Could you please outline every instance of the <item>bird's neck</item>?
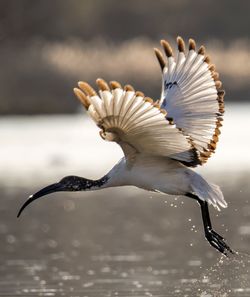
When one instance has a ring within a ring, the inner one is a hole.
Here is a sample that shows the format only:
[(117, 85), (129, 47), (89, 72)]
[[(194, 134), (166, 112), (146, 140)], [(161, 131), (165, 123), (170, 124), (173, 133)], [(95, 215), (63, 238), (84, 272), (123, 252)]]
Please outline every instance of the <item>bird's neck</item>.
[(93, 189), (99, 189), (103, 188), (106, 184), (109, 178), (107, 175), (104, 176), (99, 179), (95, 180), (90, 180), (90, 190)]
[(97, 190), (103, 188), (107, 182), (109, 178), (107, 175), (106, 175), (96, 180), (88, 179), (80, 177), (75, 177), (74, 185), (75, 191), (86, 191)]

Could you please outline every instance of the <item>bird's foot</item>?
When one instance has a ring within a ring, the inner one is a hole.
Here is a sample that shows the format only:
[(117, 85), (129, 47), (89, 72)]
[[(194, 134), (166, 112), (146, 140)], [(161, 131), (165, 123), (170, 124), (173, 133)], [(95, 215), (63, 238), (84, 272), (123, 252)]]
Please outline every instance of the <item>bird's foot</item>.
[(209, 243), (215, 248), (219, 251), (226, 256), (230, 255), (229, 254), (229, 253), (234, 254), (236, 253), (225, 243), (224, 238), (212, 229), (208, 228), (206, 231), (205, 236)]

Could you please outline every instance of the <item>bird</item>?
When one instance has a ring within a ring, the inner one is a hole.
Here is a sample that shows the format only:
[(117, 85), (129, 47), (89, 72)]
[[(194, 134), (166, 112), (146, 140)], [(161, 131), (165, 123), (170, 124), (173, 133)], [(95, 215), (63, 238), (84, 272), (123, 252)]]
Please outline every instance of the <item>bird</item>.
[(39, 198), (55, 192), (66, 191), (70, 192), (100, 190), (104, 188), (125, 186), (130, 185), (149, 191), (170, 195), (181, 195), (197, 201), (200, 207), (205, 237), (212, 247), (225, 256), (235, 253), (229, 246), (224, 238), (213, 229), (209, 212), (209, 205), (214, 206), (217, 210), (228, 207), (219, 186), (208, 181), (192, 168), (205, 164), (215, 151), (219, 137), (223, 119), (225, 92), (219, 79), (219, 75), (207, 54), (204, 46), (196, 47), (196, 42), (191, 38), (186, 45), (182, 37), (177, 36), (175, 55), (169, 42), (165, 40), (160, 41), (163, 51), (154, 47), (154, 51), (162, 72), (162, 87), (160, 99), (154, 101), (152, 98), (145, 96), (143, 92), (137, 91), (129, 84), (122, 87), (120, 83), (116, 81), (107, 82), (100, 78), (96, 80), (98, 91), (86, 82), (80, 81), (73, 91), (99, 128), (99, 134), (104, 140), (115, 142), (120, 145), (124, 155), (121, 159), (109, 172), (99, 179), (93, 180), (77, 176), (67, 176), (30, 196), (24, 203), (18, 213), (18, 217), (29, 204)]

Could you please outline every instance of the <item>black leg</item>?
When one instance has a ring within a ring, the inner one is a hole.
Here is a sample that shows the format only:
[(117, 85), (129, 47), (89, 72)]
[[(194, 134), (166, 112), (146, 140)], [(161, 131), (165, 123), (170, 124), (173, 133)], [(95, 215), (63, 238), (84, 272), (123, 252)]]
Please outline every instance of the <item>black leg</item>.
[(186, 196), (196, 199), (200, 205), (201, 209), (203, 223), (205, 235), (206, 238), (211, 245), (212, 246), (222, 253), (227, 256), (229, 252), (233, 254), (235, 253), (225, 242), (223, 237), (217, 233), (212, 229), (212, 226), (209, 213), (208, 204), (206, 201), (201, 200), (196, 196), (192, 194), (189, 194)]

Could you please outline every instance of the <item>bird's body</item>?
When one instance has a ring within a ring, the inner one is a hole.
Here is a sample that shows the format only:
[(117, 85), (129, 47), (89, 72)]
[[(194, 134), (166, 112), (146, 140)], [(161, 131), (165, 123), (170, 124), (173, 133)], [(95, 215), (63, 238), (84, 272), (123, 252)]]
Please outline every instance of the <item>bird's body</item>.
[(98, 188), (100, 189), (110, 187), (125, 186), (130, 185), (150, 191), (163, 193), (171, 195), (184, 195), (187, 193), (192, 193), (197, 195), (205, 201), (216, 197), (218, 201), (223, 201), (226, 205), (226, 203), (220, 190), (215, 193), (215, 189), (219, 189), (214, 185), (209, 183), (199, 174), (179, 162), (166, 157), (149, 156), (147, 155), (139, 154), (135, 156), (136, 160), (133, 166), (130, 166), (124, 157), (106, 174), (107, 182)]
[(191, 192), (190, 181), (190, 174), (195, 172), (193, 172), (180, 163), (172, 160), (166, 157), (154, 157), (141, 154), (137, 154), (134, 166), (129, 166), (127, 163), (125, 158), (122, 158), (119, 163), (115, 165), (107, 175), (110, 179), (105, 186), (109, 187), (129, 185), (132, 185), (145, 190), (159, 192), (172, 195), (185, 195), (186, 192)]
[(67, 176), (60, 181), (41, 190), (30, 197), (23, 205), (18, 216), (28, 204), (40, 197), (56, 191), (83, 191), (130, 185), (150, 191), (173, 195), (182, 195), (197, 200), (201, 207), (205, 236), (212, 246), (224, 254), (233, 252), (220, 235), (212, 229), (208, 208), (208, 204), (212, 204), (215, 208), (226, 207), (227, 204), (219, 187), (208, 182), (191, 168), (205, 163), (215, 150), (218, 141), (224, 108), (223, 98), (224, 94), (214, 65), (210, 63), (210, 59), (205, 54), (205, 50), (203, 46), (196, 52), (194, 40), (189, 40), (189, 50), (185, 55), (185, 44), (181, 37), (177, 37), (178, 51), (177, 60), (174, 59), (172, 48), (165, 40), (161, 41), (168, 63), (159, 50), (154, 49), (162, 70), (162, 89), (161, 98), (155, 102), (140, 92), (136, 92), (131, 85), (127, 85), (123, 88), (118, 82), (112, 81), (109, 86), (103, 79), (98, 79), (99, 94), (88, 84), (84, 82), (78, 82), (79, 88), (74, 89), (75, 94), (85, 107), (92, 118), (100, 129), (100, 136), (107, 141), (113, 141), (119, 144), (123, 151), (124, 156), (105, 176), (95, 181), (75, 176)]

